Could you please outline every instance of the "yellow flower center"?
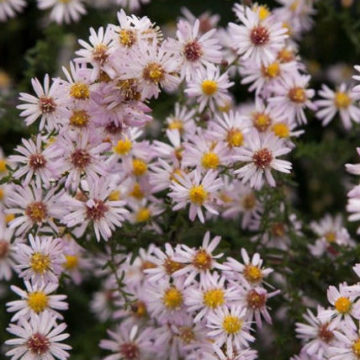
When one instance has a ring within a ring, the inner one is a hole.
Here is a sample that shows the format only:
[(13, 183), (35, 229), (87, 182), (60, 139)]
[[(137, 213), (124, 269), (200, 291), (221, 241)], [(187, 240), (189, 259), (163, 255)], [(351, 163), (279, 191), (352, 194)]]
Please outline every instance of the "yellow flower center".
[(144, 175), (147, 170), (147, 165), (143, 160), (139, 159), (133, 159), (132, 163), (133, 167), (133, 171), (134, 175), (139, 176), (140, 176)]
[(216, 169), (219, 165), (219, 159), (218, 155), (212, 152), (208, 152), (203, 155), (201, 161), (202, 166), (207, 169)]
[(85, 127), (88, 123), (90, 118), (88, 114), (85, 110), (74, 110), (71, 116), (70, 117), (69, 121), (72, 126), (79, 127)]
[(292, 102), (299, 103), (303, 103), (307, 100), (306, 93), (304, 89), (304, 88), (299, 87), (295, 87), (291, 89), (290, 89), (288, 94), (289, 98)]
[(201, 250), (198, 250), (193, 259), (193, 265), (200, 270), (207, 270), (211, 269), (212, 263), (212, 259), (211, 255), (206, 252), (207, 251), (203, 249), (199, 249)]
[(263, 277), (263, 275), (261, 270), (259, 267), (249, 264), (250, 265), (246, 265), (244, 269), (244, 277), (249, 281), (253, 283), (259, 282)]
[(239, 332), (241, 330), (243, 322), (242, 320), (235, 316), (229, 315), (225, 316), (225, 317), (223, 321), (223, 328), (227, 334), (235, 334)]
[(131, 308), (132, 312), (136, 317), (141, 318), (146, 316), (147, 312), (146, 306), (144, 302), (140, 301), (138, 301), (132, 305)]
[(65, 255), (65, 261), (63, 265), (64, 268), (68, 270), (72, 270), (78, 267), (79, 259), (80, 258), (76, 255)]
[(30, 262), (30, 266), (34, 272), (39, 274), (43, 274), (50, 269), (50, 257), (47, 255), (37, 252), (35, 252), (31, 257)]
[(279, 76), (280, 72), (280, 67), (278, 62), (275, 62), (265, 67), (262, 68), (263, 75), (270, 78), (274, 78), (278, 76)]
[(285, 49), (280, 50), (277, 56), (277, 57), (281, 63), (287, 63), (293, 60), (294, 60), (294, 55), (292, 51), (288, 49), (284, 48)]
[(108, 200), (113, 201), (119, 201), (121, 196), (121, 194), (119, 190), (113, 190), (110, 194), (108, 198)]
[(149, 220), (151, 216), (151, 212), (149, 208), (143, 207), (137, 212), (136, 217), (136, 222), (145, 222)]
[(3, 172), (5, 172), (7, 170), (6, 167), (6, 161), (4, 159), (0, 159), (0, 173)]
[(125, 155), (129, 153), (132, 148), (132, 142), (127, 138), (123, 140), (119, 140), (117, 144), (113, 148), (113, 150), (116, 154), (121, 155)]
[(360, 338), (358, 339), (353, 343), (352, 348), (354, 354), (359, 358), (360, 358)]
[(34, 312), (39, 313), (43, 312), (46, 309), (48, 305), (48, 298), (46, 294), (44, 292), (40, 291), (35, 291), (37, 292), (29, 293), (28, 296), (28, 305)]
[(167, 257), (164, 262), (163, 264), (164, 270), (165, 268), (166, 273), (170, 275), (184, 267), (184, 264), (178, 262), (173, 260), (169, 257)]
[(266, 131), (271, 124), (271, 119), (267, 114), (263, 113), (255, 113), (253, 117), (253, 123), (257, 130), (261, 132), (262, 132)]
[(277, 136), (280, 138), (288, 138), (290, 134), (290, 131), (288, 125), (284, 123), (277, 123), (272, 126), (272, 130), (276, 136)]
[(336, 234), (334, 232), (330, 231), (325, 234), (325, 239), (328, 241), (326, 242), (333, 243), (336, 241)]
[(70, 91), (70, 96), (76, 99), (83, 100), (88, 99), (90, 95), (89, 87), (87, 84), (81, 83), (75, 83), (71, 86)]
[(208, 196), (208, 192), (204, 189), (203, 185), (196, 185), (198, 186), (193, 186), (189, 191), (189, 197), (191, 202), (197, 205), (202, 205), (206, 200)]
[(336, 92), (334, 99), (334, 103), (337, 108), (340, 109), (344, 109), (348, 108), (351, 105), (352, 101), (348, 94), (343, 92)]
[(126, 47), (131, 47), (136, 41), (136, 35), (135, 31), (127, 29), (121, 29), (119, 33), (119, 43)]
[(183, 122), (180, 120), (177, 119), (173, 120), (170, 124), (169, 122), (168, 129), (173, 130), (177, 130), (182, 131), (183, 129)]
[(164, 295), (163, 298), (163, 302), (166, 307), (173, 310), (179, 308), (183, 303), (183, 296), (181, 292), (177, 289), (174, 287), (170, 287), (170, 288), (166, 290)]
[(244, 137), (241, 131), (236, 129), (232, 129), (228, 131), (226, 139), (227, 142), (230, 147), (238, 147), (242, 146), (244, 141)]
[(214, 95), (217, 91), (218, 89), (218, 85), (216, 81), (212, 80), (204, 80), (202, 83), (202, 90), (205, 95), (210, 96)]
[(260, 5), (261, 6), (257, 6), (258, 15), (260, 20), (262, 21), (264, 20), (271, 14), (269, 10), (266, 6)]
[(206, 291), (203, 295), (203, 303), (208, 307), (214, 309), (224, 304), (225, 299), (224, 298), (224, 291), (221, 289), (214, 289)]
[(165, 72), (163, 68), (160, 64), (156, 63), (150, 63), (145, 67), (143, 71), (143, 75), (144, 79), (154, 83), (158, 83), (162, 81), (164, 78)]
[(130, 196), (131, 196), (139, 200), (141, 200), (144, 196), (144, 194), (139, 183), (135, 183), (133, 188), (131, 192), (130, 191)]
[(339, 297), (334, 304), (335, 308), (339, 313), (344, 314), (348, 313), (350, 311), (352, 303), (351, 302), (347, 297)]

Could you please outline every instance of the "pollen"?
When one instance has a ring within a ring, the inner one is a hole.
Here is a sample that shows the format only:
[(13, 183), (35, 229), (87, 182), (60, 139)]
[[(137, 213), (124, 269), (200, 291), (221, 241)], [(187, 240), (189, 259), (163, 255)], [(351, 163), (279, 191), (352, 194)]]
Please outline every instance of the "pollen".
[(339, 297), (334, 304), (335, 308), (339, 313), (344, 314), (348, 313), (350, 311), (352, 304), (348, 297)]
[(217, 154), (213, 152), (206, 152), (202, 157), (201, 162), (202, 166), (206, 169), (216, 169), (219, 165), (220, 162)]
[(134, 30), (125, 29), (121, 29), (119, 33), (119, 40), (120, 44), (126, 47), (130, 47), (134, 45), (136, 42), (136, 34)]
[(184, 267), (184, 264), (181, 263), (173, 260), (171, 258), (167, 257), (164, 262), (163, 265), (163, 266), (165, 270), (168, 275), (171, 275)]
[(198, 250), (194, 257), (192, 262), (194, 266), (198, 269), (203, 271), (211, 269), (212, 265), (212, 257), (203, 249), (199, 249), (201, 250)]
[(244, 137), (241, 131), (236, 129), (230, 129), (227, 134), (226, 140), (227, 142), (230, 147), (238, 147), (242, 146), (244, 141)]
[(307, 98), (304, 88), (300, 87), (294, 87), (289, 90), (288, 96), (291, 101), (297, 103), (302, 103), (306, 102)]
[(43, 274), (50, 269), (50, 257), (47, 255), (37, 252), (36, 252), (31, 256), (30, 261), (30, 266), (35, 273), (39, 274)]
[(151, 215), (151, 212), (149, 208), (144, 207), (140, 209), (139, 209), (136, 215), (136, 222), (140, 223), (142, 222), (146, 222), (150, 219)]
[(132, 148), (132, 142), (127, 138), (123, 139), (125, 140), (119, 140), (117, 144), (113, 147), (113, 150), (116, 154), (121, 155), (127, 155), (130, 151)]
[(130, 196), (131, 196), (139, 200), (141, 200), (144, 196), (144, 192), (143, 192), (139, 183), (135, 183), (131, 192), (130, 191)]
[(353, 343), (352, 348), (354, 354), (359, 358), (360, 356), (360, 338), (358, 339)]
[(89, 122), (90, 117), (88, 113), (84, 110), (74, 110), (72, 114), (69, 119), (70, 125), (80, 128), (86, 127)]
[(203, 295), (203, 303), (209, 308), (214, 309), (224, 304), (225, 301), (224, 296), (224, 291), (221, 289), (213, 289), (206, 291)]
[(28, 294), (28, 305), (34, 312), (39, 313), (43, 312), (47, 307), (48, 305), (48, 297), (44, 292), (40, 291), (36, 291)]
[(210, 96), (214, 95), (217, 91), (218, 89), (218, 85), (216, 81), (212, 80), (204, 80), (202, 83), (202, 90), (205, 95)]
[(110, 194), (108, 198), (109, 201), (119, 201), (121, 197), (121, 192), (118, 190), (113, 190)]
[(280, 73), (280, 67), (278, 62), (274, 62), (266, 67), (262, 67), (262, 72), (264, 76), (272, 79), (278, 77)]
[(264, 169), (269, 166), (272, 160), (273, 159), (272, 154), (268, 149), (264, 148), (264, 149), (259, 150), (253, 154), (253, 161), (256, 166), (261, 169)]
[(150, 63), (144, 68), (143, 73), (143, 75), (144, 79), (154, 83), (158, 83), (164, 80), (165, 72), (161, 64), (155, 63)]
[(79, 263), (79, 257), (76, 255), (65, 255), (65, 262), (63, 263), (63, 267), (67, 270), (73, 270), (77, 268)]
[(164, 295), (163, 298), (163, 302), (166, 307), (172, 310), (174, 310), (180, 307), (183, 303), (183, 296), (181, 292), (177, 289), (174, 287), (170, 287), (170, 288), (166, 290)]
[(277, 123), (272, 126), (272, 130), (274, 134), (280, 138), (288, 138), (290, 135), (290, 131), (288, 125), (284, 123)]
[(267, 7), (265, 6), (258, 6), (258, 15), (260, 20), (262, 21), (269, 17), (269, 16), (271, 13)]
[(147, 170), (147, 165), (143, 160), (136, 158), (132, 161), (133, 170), (133, 174), (136, 176), (141, 176), (145, 174)]
[(349, 107), (351, 105), (352, 101), (352, 100), (348, 94), (344, 92), (337, 92), (335, 93), (334, 102), (335, 106), (339, 109), (345, 109)]
[(70, 96), (76, 99), (81, 100), (89, 99), (90, 95), (90, 92), (89, 87), (87, 84), (83, 83), (75, 83), (71, 86), (70, 91)]
[(197, 205), (203, 205), (203, 203), (207, 200), (208, 196), (208, 192), (204, 189), (203, 185), (196, 185), (198, 186), (193, 186), (189, 191), (189, 197), (191, 202)]
[(270, 39), (268, 29), (261, 25), (255, 27), (251, 30), (250, 37), (251, 42), (256, 46), (262, 46), (268, 43), (269, 39)]
[(6, 167), (6, 161), (4, 159), (0, 159), (0, 173), (2, 173), (6, 171), (7, 170)]
[(196, 41), (192, 41), (192, 42), (187, 43), (184, 48), (184, 54), (186, 59), (191, 62), (194, 62), (200, 59), (200, 58), (203, 54), (203, 52), (200, 44)]
[(249, 264), (245, 266), (244, 271), (244, 276), (248, 281), (252, 283), (256, 283), (262, 280), (263, 276), (261, 269), (259, 267)]
[(230, 315), (226, 315), (224, 319), (222, 325), (226, 333), (231, 334), (236, 334), (241, 330), (243, 322), (242, 320), (235, 316)]
[(183, 131), (183, 123), (182, 121), (178, 119), (174, 119), (171, 123), (168, 124), (168, 129), (173, 130)]
[(47, 215), (47, 206), (42, 202), (31, 202), (33, 203), (29, 204), (25, 210), (25, 213), (31, 220), (32, 221), (36, 223), (41, 223), (46, 219)]
[(334, 243), (336, 240), (336, 233), (332, 231), (327, 232), (325, 235), (324, 235), (327, 242), (330, 243)]
[(253, 116), (253, 123), (257, 130), (261, 132), (263, 132), (267, 130), (271, 124), (271, 117), (264, 113), (255, 113)]

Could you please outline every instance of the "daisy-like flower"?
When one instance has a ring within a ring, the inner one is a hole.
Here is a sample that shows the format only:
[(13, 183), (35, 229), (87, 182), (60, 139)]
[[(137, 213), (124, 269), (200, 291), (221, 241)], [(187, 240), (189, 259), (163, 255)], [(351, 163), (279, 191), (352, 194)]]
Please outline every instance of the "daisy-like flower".
[(215, 37), (216, 29), (214, 28), (202, 35), (199, 33), (200, 27), (200, 22), (198, 18), (192, 26), (188, 21), (180, 20), (177, 25), (177, 41), (168, 40), (167, 48), (181, 58), (181, 75), (189, 81), (195, 71), (201, 67), (211, 64), (217, 64), (221, 62), (222, 56), (218, 39)]
[(26, 5), (26, 2), (23, 0), (5, 0), (0, 3), (0, 21), (4, 22), (5, 21), (9, 18), (11, 18), (15, 17), (17, 13), (21, 12)]
[(51, 237), (33, 237), (30, 233), (29, 238), (29, 245), (23, 243), (17, 244), (16, 248), (17, 252), (17, 262), (16, 269), (19, 273), (19, 277), (21, 277), (25, 280), (31, 280), (34, 286), (50, 283), (58, 283), (58, 277), (62, 271), (62, 263), (64, 262), (63, 249), (63, 245), (61, 239), (54, 239)]
[(116, 3), (121, 7), (129, 9), (130, 11), (134, 11), (139, 9), (140, 8), (142, 4), (146, 4), (150, 2), (150, 0), (116, 0)]
[(238, 299), (239, 293), (236, 288), (225, 285), (225, 278), (220, 276), (216, 273), (212, 274), (208, 272), (202, 276), (199, 286), (195, 282), (196, 286), (189, 286), (186, 290), (186, 295), (185, 300), (188, 310), (194, 314), (194, 322), (196, 323), (204, 319), (206, 320), (209, 314), (222, 307), (229, 305)]
[(277, 21), (273, 21), (273, 17), (271, 16), (262, 21), (259, 17), (257, 12), (252, 11), (249, 7), (242, 12), (237, 11), (237, 16), (244, 25), (239, 25), (232, 23), (228, 24), (236, 45), (238, 53), (244, 60), (248, 60), (254, 62), (258, 65), (264, 64), (267, 65), (274, 61), (277, 53), (284, 45), (287, 34), (286, 35), (287, 30)]
[(26, 125), (28, 126), (32, 124), (41, 116), (39, 128), (41, 130), (45, 127), (50, 131), (57, 128), (59, 123), (68, 113), (62, 102), (62, 92), (57, 82), (50, 84), (49, 74), (46, 74), (44, 80), (44, 88), (40, 83), (38, 79), (34, 78), (31, 80), (33, 88), (37, 96), (35, 96), (25, 93), (20, 93), (20, 100), (25, 103), (17, 106), (18, 109), (22, 110), (20, 116), (24, 117)]
[[(139, 49), (131, 49), (132, 59), (132, 63), (123, 63), (118, 65), (119, 67), (120, 80), (138, 79), (139, 83), (139, 89), (141, 93), (141, 99), (147, 99), (153, 97), (157, 98), (160, 92), (160, 88), (170, 91), (175, 90), (180, 81), (178, 74), (178, 69), (179, 67), (178, 60), (175, 58), (163, 46), (152, 45), (140, 43), (139, 45)], [(116, 58), (116, 53), (114, 53), (114, 58)]]
[(175, 273), (174, 274), (175, 277), (187, 274), (187, 277), (185, 281), (185, 286), (186, 286), (192, 283), (199, 273), (201, 278), (211, 270), (216, 269), (223, 269), (222, 265), (217, 262), (217, 259), (221, 258), (224, 255), (222, 253), (215, 255), (213, 253), (221, 240), (221, 236), (216, 236), (210, 240), (210, 233), (211, 232), (207, 231), (204, 236), (202, 244), (200, 248), (191, 248), (184, 244), (181, 244), (176, 253), (175, 260), (186, 265)]
[(215, 193), (222, 185), (222, 181), (218, 176), (217, 172), (210, 170), (203, 177), (198, 169), (186, 174), (181, 175), (183, 176), (174, 175), (176, 180), (171, 183), (170, 187), (172, 191), (169, 195), (176, 204), (172, 207), (174, 211), (184, 208), (190, 203), (189, 216), (190, 220), (194, 221), (197, 216), (203, 224), (205, 221), (203, 210), (204, 207), (209, 213), (216, 215), (218, 214), (214, 207), (213, 197)]
[[(316, 356), (319, 358), (328, 358), (328, 354), (329, 346), (334, 346), (336, 341), (334, 331), (337, 330), (335, 325), (333, 321), (321, 321), (314, 315), (312, 311), (308, 309), (306, 314), (303, 316), (306, 322), (307, 323), (296, 323), (296, 329), (297, 337), (303, 340), (305, 343), (302, 350), (311, 356)], [(318, 306), (317, 313), (321, 312), (322, 308)]]
[(91, 27), (90, 30), (89, 43), (85, 41), (80, 39), (79, 43), (83, 48), (75, 52), (78, 57), (74, 61), (81, 63), (87, 63), (92, 65), (93, 69), (91, 73), (90, 80), (95, 81), (99, 77), (100, 73), (106, 66), (111, 52), (111, 48), (110, 43), (112, 39), (111, 35), (111, 31), (109, 27), (104, 28), (100, 27), (97, 32)]
[(251, 187), (259, 190), (264, 184), (264, 176), (269, 186), (275, 186), (276, 184), (271, 172), (271, 169), (286, 173), (290, 173), (291, 168), (291, 164), (289, 161), (277, 159), (277, 157), (288, 153), (292, 150), (285, 145), (282, 139), (277, 138), (274, 134), (270, 133), (264, 135), (260, 134), (256, 131), (251, 132), (247, 138), (247, 144), (237, 150), (236, 155), (232, 158), (236, 161), (241, 161), (247, 163), (233, 173), (237, 174), (241, 179), (244, 184), (249, 182)]
[(194, 120), (196, 112), (194, 109), (190, 109), (185, 106), (181, 106), (179, 103), (175, 103), (175, 110), (173, 114), (167, 117), (166, 122), (169, 130), (178, 130), (181, 134), (185, 136), (195, 128)]
[(188, 84), (185, 93), (191, 97), (195, 97), (199, 105), (199, 112), (202, 112), (208, 105), (212, 111), (215, 111), (216, 107), (221, 107), (226, 106), (231, 99), (227, 89), (234, 85), (229, 80), (228, 74), (226, 72), (220, 75), (220, 71), (219, 67), (211, 65), (197, 70), (192, 79)]
[(80, 17), (86, 13), (86, 10), (82, 0), (65, 0), (67, 1), (59, 0), (37, 0), (38, 7), (43, 10), (47, 9), (51, 9), (50, 14), (50, 19), (55, 22), (59, 24), (65, 23), (68, 24), (72, 22), (77, 22), (80, 18)]
[(354, 90), (348, 89), (345, 83), (342, 83), (336, 92), (332, 90), (324, 84), (318, 94), (324, 99), (315, 102), (319, 110), (316, 112), (316, 116), (322, 121), (322, 125), (325, 126), (334, 118), (337, 113), (339, 114), (344, 127), (348, 130), (352, 127), (352, 121), (356, 123), (360, 123), (360, 110), (354, 102), (360, 97)]
[(62, 218), (62, 222), (69, 227), (76, 227), (72, 232), (77, 236), (82, 236), (89, 224), (93, 225), (96, 237), (99, 242), (101, 238), (108, 240), (116, 227), (121, 227), (124, 217), (129, 212), (124, 207), (125, 203), (124, 201), (116, 200), (111, 200), (110, 193), (111, 195), (113, 189), (108, 179), (98, 178), (88, 182), (89, 188), (88, 194), (84, 194), (82, 199), (68, 197), (64, 200), (68, 213)]
[(293, 118), (300, 124), (306, 124), (307, 120), (304, 111), (307, 107), (315, 112), (316, 106), (311, 100), (315, 93), (313, 89), (308, 89), (307, 87), (310, 80), (310, 76), (296, 73), (286, 77), (278, 84), (274, 88), (275, 95), (268, 100), (271, 106), (273, 106), (279, 113), (286, 114), (288, 117)]
[(85, 176), (89, 179), (95, 179), (99, 176), (103, 176), (107, 175), (107, 170), (102, 155), (109, 147), (109, 143), (101, 143), (94, 145), (91, 141), (90, 132), (86, 131), (78, 134), (67, 134), (58, 139), (58, 140), (54, 146), (58, 147), (63, 153), (63, 171), (68, 171), (65, 182), (65, 187), (74, 191), (78, 188), (82, 176)]
[(4, 280), (9, 281), (12, 275), (12, 271), (15, 267), (14, 256), (15, 258), (14, 245), (11, 240), (12, 240), (13, 231), (11, 229), (7, 228), (5, 224), (2, 220), (0, 215), (0, 280)]
[(252, 342), (256, 339), (249, 333), (251, 329), (250, 322), (245, 320), (245, 316), (246, 310), (238, 306), (231, 306), (230, 308), (225, 306), (208, 315), (206, 325), (210, 330), (208, 335), (215, 341), (216, 345), (220, 347), (225, 344), (228, 349), (234, 346), (234, 347), (238, 349), (249, 347), (249, 342)]
[(104, 360), (116, 360), (139, 359), (145, 358), (149, 355), (154, 353), (153, 343), (154, 335), (154, 329), (147, 327), (140, 330), (137, 325), (133, 325), (130, 321), (125, 321), (114, 331), (107, 330), (110, 340), (100, 340), (100, 348), (113, 352), (113, 354), (105, 357)]
[(356, 300), (357, 296), (351, 293), (347, 284), (344, 283), (339, 285), (339, 290), (334, 286), (329, 286), (327, 292), (327, 296), (328, 300), (333, 307), (332, 309), (324, 309), (318, 313), (318, 318), (322, 321), (327, 321), (330, 319), (335, 318), (336, 326), (343, 318), (347, 324), (354, 323), (353, 317), (358, 320), (360, 319), (360, 300)]
[(10, 194), (7, 200), (8, 207), (5, 212), (17, 216), (11, 221), (9, 225), (11, 229), (15, 229), (15, 235), (23, 235), (34, 227), (42, 228), (48, 224), (55, 233), (59, 231), (54, 220), (62, 217), (63, 209), (58, 200), (62, 193), (55, 194), (57, 188), (53, 188), (46, 193), (39, 187), (31, 185), (24, 187), (19, 185), (15, 185)]
[(325, 252), (329, 252), (331, 254), (336, 255), (337, 251), (334, 245), (343, 246), (350, 246), (354, 244), (347, 230), (344, 226), (341, 214), (334, 217), (328, 214), (318, 222), (311, 222), (310, 227), (316, 234), (319, 237), (316, 241), (314, 245), (308, 245), (313, 255), (318, 256), (322, 256)]
[(66, 328), (66, 323), (56, 324), (56, 318), (47, 312), (45, 312), (39, 315), (36, 314), (28, 320), (24, 318), (20, 318), (17, 325), (11, 323), (7, 330), (8, 332), (17, 337), (6, 341), (5, 344), (14, 347), (5, 354), (15, 360), (39, 360), (52, 359), (56, 358), (60, 360), (66, 360), (69, 356), (70, 346), (62, 343), (62, 341), (68, 338), (69, 334), (63, 332)]
[(39, 314), (46, 311), (51, 313), (56, 319), (63, 319), (63, 316), (55, 310), (63, 311), (68, 309), (68, 305), (64, 300), (68, 297), (65, 295), (51, 295), (58, 287), (58, 283), (36, 284), (38, 283), (33, 284), (29, 281), (25, 281), (26, 292), (13, 284), (11, 287), (12, 291), (18, 295), (23, 299), (9, 302), (6, 304), (8, 312), (16, 312), (10, 321), (17, 321), (21, 318), (29, 319), (34, 313)]
[(225, 273), (226, 277), (234, 281), (241, 281), (241, 277), (239, 277), (239, 272), (250, 285), (256, 287), (260, 285), (264, 280), (268, 276), (273, 272), (273, 269), (263, 267), (263, 261), (258, 253), (253, 254), (251, 260), (245, 248), (241, 248), (241, 255), (243, 262), (242, 264), (237, 260), (233, 258), (228, 257), (226, 262), (222, 265), (228, 269)]
[(11, 166), (16, 168), (16, 170), (13, 174), (14, 178), (19, 179), (24, 177), (23, 185), (27, 187), (34, 176), (37, 187), (40, 187), (42, 182), (48, 189), (51, 180), (55, 180), (59, 175), (58, 169), (62, 167), (60, 157), (62, 154), (62, 150), (51, 146), (44, 147), (41, 135), (38, 135), (36, 139), (36, 143), (32, 140), (22, 139), (23, 146), (19, 146), (14, 150), (20, 154), (18, 155), (13, 155), (9, 157), (9, 162)]
[(162, 324), (170, 323), (180, 325), (184, 323), (185, 301), (186, 299), (184, 289), (184, 282), (183, 278), (177, 278), (173, 281), (162, 279), (155, 283), (148, 283), (145, 288), (148, 295), (147, 298), (147, 308), (152, 317), (157, 319)]

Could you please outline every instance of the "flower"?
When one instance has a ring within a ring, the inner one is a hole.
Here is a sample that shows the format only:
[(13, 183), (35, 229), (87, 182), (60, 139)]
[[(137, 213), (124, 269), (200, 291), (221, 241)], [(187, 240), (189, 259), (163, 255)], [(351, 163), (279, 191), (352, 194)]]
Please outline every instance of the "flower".
[(360, 109), (356, 106), (355, 101), (359, 98), (359, 94), (352, 90), (347, 89), (347, 87), (344, 83), (340, 85), (339, 90), (334, 91), (325, 85), (323, 85), (321, 90), (318, 92), (323, 99), (315, 102), (319, 109), (316, 113), (316, 116), (322, 121), (322, 125), (325, 126), (334, 118), (337, 113), (339, 113), (341, 119), (344, 127), (348, 130), (352, 127), (352, 120), (356, 123), (360, 123)]
[(190, 220), (194, 221), (197, 216), (202, 223), (205, 221), (202, 206), (209, 212), (216, 215), (219, 213), (214, 209), (213, 198), (213, 194), (222, 186), (222, 182), (216, 171), (210, 170), (203, 176), (200, 174), (199, 170), (195, 170), (187, 174), (183, 173), (183, 176), (174, 175), (176, 181), (172, 181), (170, 187), (172, 191), (169, 195), (176, 204), (173, 206), (173, 210), (178, 210), (184, 208), (190, 203), (189, 216)]
[(215, 111), (216, 107), (221, 107), (226, 105), (231, 99), (228, 93), (227, 89), (233, 85), (233, 83), (229, 81), (228, 75), (226, 72), (220, 75), (220, 68), (210, 65), (205, 68), (201, 68), (195, 73), (191, 81), (189, 81), (184, 93), (191, 97), (196, 97), (199, 104), (199, 112), (202, 112), (208, 105), (212, 111)]
[(35, 315), (28, 320), (20, 317), (18, 325), (12, 324), (7, 328), (8, 332), (16, 336), (16, 338), (5, 341), (6, 344), (14, 347), (6, 353), (7, 356), (11, 356), (12, 359), (27, 359), (31, 360), (40, 359), (53, 359), (54, 357), (60, 360), (68, 359), (69, 355), (68, 351), (72, 348), (68, 345), (61, 343), (64, 340), (69, 337), (69, 334), (63, 332), (66, 327), (66, 323), (56, 324), (56, 318), (47, 312), (45, 312), (39, 315)]
[(11, 18), (15, 17), (17, 12), (21, 12), (26, 5), (26, 2), (23, 0), (5, 0), (0, 3), (0, 21), (4, 22), (5, 21), (9, 18)]
[(67, 24), (73, 21), (75, 22), (79, 20), (81, 16), (85, 14), (86, 12), (85, 8), (83, 4), (82, 0), (66, 0), (68, 1), (60, 0), (37, 0), (38, 7), (43, 10), (47, 9), (51, 9), (50, 15), (50, 19), (55, 22), (59, 24), (65, 23)]
[(276, 157), (289, 153), (291, 149), (285, 145), (282, 139), (280, 139), (271, 133), (265, 134), (266, 135), (260, 134), (256, 131), (252, 131), (247, 138), (248, 140), (246, 144), (237, 151), (233, 158), (236, 161), (241, 161), (247, 164), (234, 171), (242, 180), (244, 184), (249, 183), (252, 188), (259, 189), (263, 186), (265, 177), (267, 183), (271, 186), (277, 185), (271, 173), (271, 169), (286, 173), (290, 173), (292, 167), (289, 161), (277, 159)]

